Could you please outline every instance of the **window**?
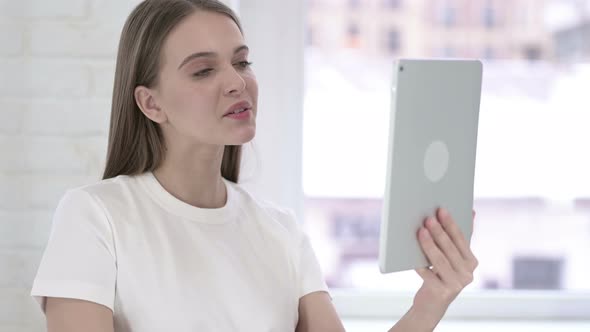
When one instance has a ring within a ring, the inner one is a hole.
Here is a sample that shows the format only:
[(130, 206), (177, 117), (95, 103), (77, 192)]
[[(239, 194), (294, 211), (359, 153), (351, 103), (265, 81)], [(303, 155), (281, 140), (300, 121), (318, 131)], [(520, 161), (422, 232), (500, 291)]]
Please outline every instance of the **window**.
[(532, 61), (541, 59), (542, 52), (540, 48), (540, 47), (533, 45), (529, 45), (524, 47), (524, 55), (525, 59)]
[(388, 9), (398, 9), (400, 8), (402, 4), (402, 0), (382, 0), (383, 6), (384, 7)]
[(482, 57), (487, 60), (491, 60), (494, 59), (495, 55), (494, 49), (492, 47), (486, 46), (488, 47), (485, 47), (483, 52)]
[(566, 62), (583, 60), (590, 56), (590, 43), (587, 42), (590, 40), (590, 21), (582, 22), (561, 30), (555, 34), (555, 41), (556, 45), (555, 48), (557, 58), (561, 61)]
[(359, 28), (357, 24), (355, 23), (350, 23), (348, 26), (347, 33), (349, 37), (354, 38), (358, 37), (359, 35)]
[(307, 26), (305, 31), (306, 31), (305, 39), (305, 43), (308, 47), (309, 46), (313, 45), (314, 41), (314, 32), (312, 27), (311, 26)]
[(442, 57), (449, 58), (457, 56), (456, 55), (455, 47), (448, 45), (442, 48)]
[(495, 14), (494, 10), (491, 6), (487, 5), (486, 5), (483, 10), (482, 14), (483, 18), (483, 23), (486, 28), (493, 28), (495, 24), (495, 18), (494, 14)]
[(451, 27), (455, 25), (456, 23), (456, 10), (454, 7), (450, 6), (445, 6), (443, 10), (442, 17), (442, 23), (447, 27)]
[(542, 289), (557, 290), (563, 288), (563, 272), (564, 258), (536, 257), (522, 257), (516, 256), (513, 261), (513, 289)]
[(361, 5), (361, 0), (348, 0), (348, 5), (350, 9), (358, 9)]
[(388, 31), (387, 36), (387, 48), (389, 52), (393, 53), (397, 53), (400, 49), (400, 37), (398, 29), (394, 29), (393, 28)]
[(347, 31), (346, 46), (350, 48), (356, 48), (360, 47), (360, 33), (358, 24), (354, 23), (350, 23), (347, 28)]
[[(352, 52), (342, 47), (308, 48), (306, 53), (303, 136), (303, 185), (305, 196), (305, 225), (330, 285), (334, 289), (377, 290), (381, 292), (410, 291), (420, 286), (420, 278), (412, 271), (382, 276), (378, 270), (378, 234), (385, 175), (387, 133), (392, 62), (391, 52), (397, 52), (396, 56), (484, 57), (484, 80), (480, 112), (474, 208), (478, 213), (472, 246), (480, 261), (473, 284), (463, 294), (502, 294), (532, 290), (558, 291), (565, 300), (570, 292), (590, 292), (590, 271), (584, 254), (590, 251), (590, 157), (584, 153), (590, 140), (588, 103), (585, 87), (590, 85), (590, 54), (586, 43), (573, 48), (573, 40), (587, 40), (588, 29), (574, 19), (565, 32), (539, 27), (524, 38), (518, 33), (520, 24), (506, 19), (499, 28), (495, 11), (488, 13), (487, 39), (466, 32), (483, 28), (481, 20), (460, 20), (462, 26), (457, 26), (458, 13), (470, 12), (471, 1), (446, 3), (434, 10), (417, 2), (405, 1), (404, 6), (413, 24), (391, 22), (387, 12), (377, 13), (375, 20), (396, 25), (395, 29), (385, 30), (385, 45), (372, 45), (369, 37)], [(522, 7), (538, 11), (530, 15), (540, 15), (546, 11), (543, 3), (530, 7), (527, 1), (502, 2), (502, 12), (522, 12)], [(341, 17), (348, 38), (358, 37), (361, 30), (371, 31), (370, 23), (362, 21), (347, 25), (346, 17)], [(431, 13), (438, 13), (445, 25), (457, 28), (440, 33), (441, 26), (427, 21)], [(335, 28), (319, 24), (317, 31)], [(540, 301), (539, 308), (556, 308)], [(515, 310), (526, 307), (510, 301)], [(400, 48), (400, 40), (409, 45)], [(572, 1), (562, 1), (568, 7)], [(481, 9), (485, 2), (478, 0)]]

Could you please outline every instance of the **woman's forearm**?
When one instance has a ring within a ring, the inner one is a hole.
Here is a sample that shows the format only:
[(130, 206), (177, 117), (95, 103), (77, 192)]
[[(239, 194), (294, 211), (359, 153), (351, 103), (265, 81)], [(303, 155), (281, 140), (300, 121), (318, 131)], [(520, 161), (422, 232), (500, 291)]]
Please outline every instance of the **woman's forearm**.
[(432, 332), (440, 320), (440, 319), (425, 317), (425, 315), (421, 315), (412, 307), (388, 332)]

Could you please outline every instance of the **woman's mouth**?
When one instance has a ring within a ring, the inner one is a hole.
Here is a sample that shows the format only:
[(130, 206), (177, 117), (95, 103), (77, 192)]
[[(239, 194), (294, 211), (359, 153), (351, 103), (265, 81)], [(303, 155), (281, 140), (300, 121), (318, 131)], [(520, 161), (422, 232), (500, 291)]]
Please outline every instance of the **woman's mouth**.
[(242, 108), (244, 109), (240, 109), (234, 110), (234, 112), (226, 114), (225, 118), (226, 117), (228, 117), (230, 118), (239, 120), (248, 119), (250, 116), (252, 112), (251, 113), (251, 108)]

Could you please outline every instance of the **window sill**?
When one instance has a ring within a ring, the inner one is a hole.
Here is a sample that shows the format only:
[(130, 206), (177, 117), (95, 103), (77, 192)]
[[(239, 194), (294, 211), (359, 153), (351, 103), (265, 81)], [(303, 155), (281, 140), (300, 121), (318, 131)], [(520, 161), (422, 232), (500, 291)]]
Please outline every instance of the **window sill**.
[[(499, 331), (506, 332), (520, 332), (524, 331), (547, 332), (561, 331), (574, 332), (585, 332), (590, 331), (590, 320), (586, 321), (550, 321), (546, 320), (526, 321), (521, 320), (515, 321), (482, 320), (468, 321), (445, 320), (436, 327), (435, 332), (471, 332), (475, 331), (482, 332), (495, 332)], [(389, 322), (384, 320), (343, 319), (343, 323), (347, 332), (355, 332), (386, 331), (392, 327), (394, 321)]]
[[(445, 313), (445, 319), (456, 320), (477, 320), (502, 321), (506, 320), (541, 321), (551, 320), (568, 321), (573, 320), (590, 322), (590, 292), (558, 291), (514, 291), (510, 290), (482, 291), (473, 291), (462, 292)], [(399, 319), (411, 306), (414, 294), (377, 291), (335, 289), (331, 291), (335, 307), (343, 319), (376, 320), (382, 320)]]

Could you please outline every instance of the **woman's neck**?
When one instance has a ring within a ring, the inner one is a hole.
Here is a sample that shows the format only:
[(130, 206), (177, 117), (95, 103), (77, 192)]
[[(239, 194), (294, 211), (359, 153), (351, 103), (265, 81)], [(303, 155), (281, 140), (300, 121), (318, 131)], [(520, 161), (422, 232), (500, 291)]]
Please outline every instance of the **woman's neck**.
[(218, 208), (222, 207), (226, 204), (227, 196), (226, 188), (221, 175), (221, 164), (223, 156), (223, 146), (220, 151), (217, 150), (198, 153), (175, 153), (169, 150), (163, 162), (153, 173), (160, 184), (172, 195), (185, 203), (201, 208)]

